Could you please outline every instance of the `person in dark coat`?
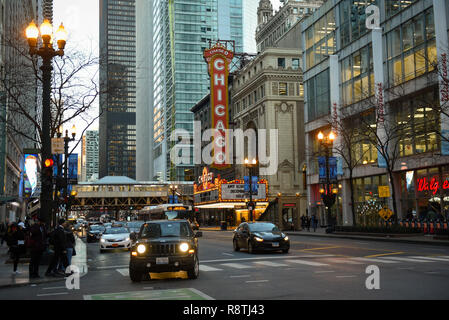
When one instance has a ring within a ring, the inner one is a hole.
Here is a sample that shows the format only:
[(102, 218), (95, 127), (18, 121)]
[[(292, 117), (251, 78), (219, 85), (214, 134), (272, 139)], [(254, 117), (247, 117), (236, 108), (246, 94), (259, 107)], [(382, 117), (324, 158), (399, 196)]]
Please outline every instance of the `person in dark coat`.
[(25, 244), (25, 235), (22, 227), (23, 223), (19, 225), (15, 223), (11, 226), (10, 232), (7, 237), (7, 243), (10, 248), (11, 257), (13, 260), (13, 274), (18, 274), (22, 273), (17, 270), (19, 260), (21, 255), (25, 253), (26, 249)]
[(314, 232), (316, 232), (317, 227), (318, 223), (318, 220), (314, 214), (311, 219), (311, 221)]
[(75, 237), (70, 227), (70, 224), (66, 222), (64, 226), (65, 227), (66, 241), (67, 261), (67, 263), (70, 267), (74, 249), (75, 251)]
[(66, 248), (67, 248), (65, 231), (63, 225), (65, 221), (63, 218), (58, 221), (59, 224), (52, 233), (51, 238), (54, 248), (54, 253), (51, 260), (47, 270), (45, 274), (47, 276), (65, 276), (65, 274), (57, 271), (57, 267), (60, 260), (65, 268), (68, 266), (67, 261), (67, 253)]
[(310, 217), (306, 216), (305, 219), (305, 225), (307, 229), (307, 231), (310, 231), (311, 219)]
[(42, 255), (46, 248), (47, 238), (47, 232), (45, 224), (45, 220), (43, 218), (39, 218), (37, 222), (30, 227), (30, 235), (29, 246), (31, 257), (29, 268), (29, 274), (30, 278), (40, 278), (39, 273), (39, 266)]

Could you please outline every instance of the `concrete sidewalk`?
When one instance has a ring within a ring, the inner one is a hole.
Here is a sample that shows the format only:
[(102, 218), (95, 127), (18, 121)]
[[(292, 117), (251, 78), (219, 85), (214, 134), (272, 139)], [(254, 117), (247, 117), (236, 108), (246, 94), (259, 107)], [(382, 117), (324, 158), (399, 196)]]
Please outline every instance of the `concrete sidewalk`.
[[(414, 234), (372, 234), (335, 232), (331, 234), (327, 234), (324, 228), (317, 228), (315, 233), (311, 227), (310, 231), (305, 230), (297, 231), (284, 231), (284, 233), (290, 236), (307, 236), (329, 238), (336, 238), (360, 240), (394, 242), (402, 243), (421, 244), (443, 246), (449, 246), (449, 240), (443, 240), (435, 239), (434, 235)], [(200, 227), (200, 231), (225, 231), (218, 227), (212, 227), (207, 226), (203, 227)], [(227, 231), (233, 231), (237, 227), (228, 227)]]
[[(20, 286), (24, 286), (33, 284), (50, 283), (50, 282), (65, 281), (65, 277), (45, 277), (44, 274), (48, 267), (48, 264), (41, 264), (39, 267), (39, 274), (42, 278), (34, 279), (29, 279), (29, 258), (24, 258), (20, 259), (17, 270), (22, 274), (13, 274), (13, 263), (7, 263), (10, 258), (8, 253), (8, 248), (5, 243), (0, 248), (0, 288)], [(76, 255), (72, 259), (72, 265), (79, 267), (80, 278), (87, 274), (87, 248), (85, 243), (78, 237), (76, 239)]]

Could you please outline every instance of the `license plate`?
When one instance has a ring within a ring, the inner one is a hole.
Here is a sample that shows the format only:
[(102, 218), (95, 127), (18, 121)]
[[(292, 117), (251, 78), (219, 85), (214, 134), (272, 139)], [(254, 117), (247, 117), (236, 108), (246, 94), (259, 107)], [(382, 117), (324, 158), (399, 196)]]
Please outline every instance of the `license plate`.
[(162, 257), (160, 258), (156, 258), (156, 264), (168, 264), (169, 262), (169, 258), (167, 257)]
[(111, 245), (113, 246), (111, 247), (117, 247), (119, 245), (115, 243)]
[(272, 247), (279, 247), (279, 243), (277, 242), (273, 242), (272, 245)]

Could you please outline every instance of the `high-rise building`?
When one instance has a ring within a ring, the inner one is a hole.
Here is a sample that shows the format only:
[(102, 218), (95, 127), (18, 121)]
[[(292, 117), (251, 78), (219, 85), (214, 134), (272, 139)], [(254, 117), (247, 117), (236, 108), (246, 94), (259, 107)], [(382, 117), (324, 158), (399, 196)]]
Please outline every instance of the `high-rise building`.
[[(182, 1), (155, 0), (150, 3), (142, 0), (137, 0), (138, 51), (139, 74), (137, 78), (138, 96), (138, 112), (147, 117), (138, 126), (138, 137), (147, 135), (152, 138), (150, 142), (143, 139), (138, 141), (139, 155), (138, 166), (139, 180), (193, 180), (193, 145), (192, 141), (193, 125), (193, 115), (190, 110), (209, 90), (210, 81), (206, 64), (203, 57), (204, 50), (217, 40), (234, 40), (236, 45), (235, 52), (254, 51), (254, 43), (248, 42), (244, 36), (248, 33), (254, 35), (257, 22), (255, 18), (257, 3), (251, 4), (256, 1), (235, 0), (219, 1), (193, 0), (186, 3)], [(174, 164), (171, 160), (171, 153), (176, 143), (170, 140), (170, 136), (177, 129), (184, 129), (191, 136), (183, 138), (182, 147), (183, 151), (190, 150), (190, 157), (181, 164)]]
[(100, 99), (100, 108), (99, 145), (100, 159), (99, 176), (127, 176), (135, 179), (136, 151), (136, 79), (135, 0), (100, 0), (100, 86), (101, 90)]
[[(24, 149), (39, 147), (35, 142), (37, 134), (36, 128), (24, 114), (41, 121), (37, 109), (37, 80), (32, 73), (28, 59), (18, 52), (19, 50), (28, 49), (28, 45), (23, 32), (27, 25), (33, 20), (42, 21), (42, 2), (29, 0), (20, 1), (10, 0), (0, 0), (0, 75), (2, 80), (0, 86), (0, 223), (7, 217), (12, 221), (24, 217), (25, 212), (24, 175)], [(24, 81), (27, 83), (26, 87), (22, 86)]]
[(80, 180), (84, 182), (93, 181), (97, 180), (100, 177), (98, 176), (99, 170), (99, 135), (98, 131), (94, 130), (88, 130), (83, 137), (82, 141), (81, 154), (81, 175)]

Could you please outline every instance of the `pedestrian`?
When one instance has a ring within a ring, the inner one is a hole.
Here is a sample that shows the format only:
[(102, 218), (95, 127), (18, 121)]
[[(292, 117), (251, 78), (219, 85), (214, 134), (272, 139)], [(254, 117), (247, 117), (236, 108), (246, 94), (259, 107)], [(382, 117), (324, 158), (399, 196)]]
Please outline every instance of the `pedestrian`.
[(304, 230), (305, 228), (305, 217), (303, 214), (300, 219), (301, 219), (301, 229)]
[(67, 261), (67, 265), (70, 266), (71, 264), (73, 254), (74, 256), (75, 248), (75, 237), (72, 230), (71, 231), (70, 225), (67, 221), (64, 226), (65, 228), (66, 241)]
[(5, 240), (8, 226), (6, 222), (2, 222), (1, 224), (0, 222), (0, 235), (1, 241), (0, 246), (3, 246), (3, 244)]
[(307, 216), (305, 218), (305, 222), (307, 230), (308, 231), (310, 232), (311, 218)]
[(21, 255), (25, 253), (26, 249), (25, 244), (25, 237), (23, 229), (23, 223), (18, 224), (14, 223), (11, 227), (10, 232), (7, 239), (7, 243), (10, 248), (11, 257), (13, 260), (13, 275), (20, 274), (22, 273), (17, 270), (19, 260)]
[(47, 236), (47, 232), (45, 224), (45, 220), (43, 218), (39, 217), (37, 222), (33, 224), (30, 228), (30, 239), (28, 243), (28, 246), (30, 250), (31, 258), (29, 268), (29, 274), (30, 278), (40, 278), (39, 273), (39, 266), (41, 259), (42, 255), (46, 248)]
[(312, 224), (312, 225), (314, 232), (316, 232), (318, 221), (318, 220), (315, 215), (313, 215), (311, 220)]
[(65, 276), (65, 273), (58, 272), (57, 268), (60, 261), (64, 267), (67, 267), (67, 250), (66, 237), (63, 225), (65, 221), (64, 219), (59, 219), (58, 225), (51, 234), (50, 240), (54, 247), (54, 252), (47, 270), (45, 274), (47, 276)]

